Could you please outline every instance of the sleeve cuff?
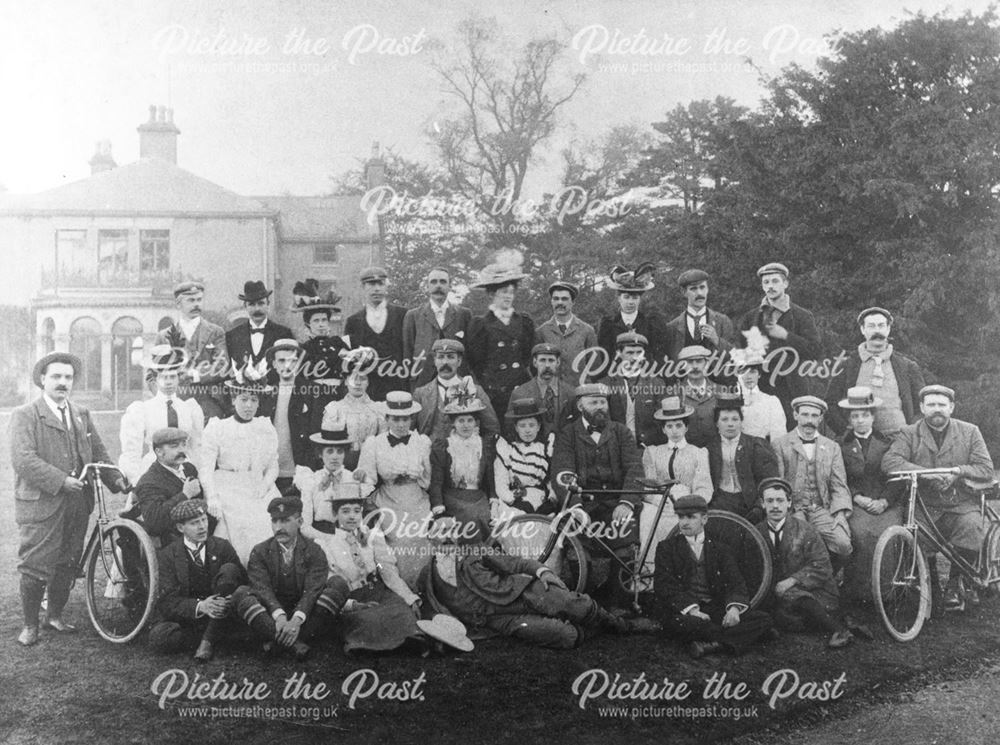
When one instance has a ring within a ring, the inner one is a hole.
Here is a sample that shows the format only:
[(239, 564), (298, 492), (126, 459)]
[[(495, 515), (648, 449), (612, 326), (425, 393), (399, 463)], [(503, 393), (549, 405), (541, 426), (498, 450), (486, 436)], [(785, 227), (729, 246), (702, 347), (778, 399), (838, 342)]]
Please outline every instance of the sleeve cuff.
[(444, 505), (438, 505), (432, 508), (432, 514), (436, 517), (442, 515), (446, 509)]
[(306, 619), (306, 615), (300, 610), (296, 610), (293, 614), (292, 619), (298, 618), (301, 623), (304, 623)]
[(737, 609), (740, 614), (742, 614), (747, 611), (748, 607), (746, 604), (740, 603), (731, 603), (727, 605), (727, 611), (733, 608)]
[(206, 615), (201, 606), (201, 600), (196, 601), (195, 612), (194, 617), (197, 619), (202, 617)]
[(278, 620), (281, 616), (286, 616), (285, 610), (279, 608), (275, 610), (271, 613), (273, 620)]
[(636, 506), (632, 503), (628, 501), (624, 500), (620, 500), (617, 505), (624, 505), (628, 507), (634, 511)]
[(681, 613), (683, 615), (688, 615), (695, 611), (699, 610), (700, 608), (699, 604), (691, 604), (682, 610)]
[(536, 570), (535, 574), (536, 578), (541, 578), (541, 576), (544, 572), (551, 571), (548, 567), (544, 566), (543, 566)]

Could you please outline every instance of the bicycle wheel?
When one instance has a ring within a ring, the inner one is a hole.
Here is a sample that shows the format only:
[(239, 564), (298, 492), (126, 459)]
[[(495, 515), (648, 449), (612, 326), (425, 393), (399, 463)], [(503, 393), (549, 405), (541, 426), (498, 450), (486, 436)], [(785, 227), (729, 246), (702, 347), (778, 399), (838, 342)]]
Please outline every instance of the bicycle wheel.
[(890, 635), (898, 641), (905, 642), (916, 638), (931, 610), (931, 585), (928, 565), (913, 533), (901, 526), (891, 526), (882, 533), (874, 549), (871, 580), (876, 607)]
[(983, 547), (982, 564), (980, 575), (987, 584), (987, 592), (995, 595), (1000, 593), (1000, 524), (992, 523), (987, 532)]
[(89, 614), (94, 627), (104, 639), (117, 643), (128, 642), (138, 635), (148, 620), (157, 597), (158, 580), (155, 550), (151, 540), (143, 528), (131, 520), (118, 519), (109, 523), (102, 532), (95, 527), (85, 558), (86, 599)]
[(553, 526), (551, 517), (539, 515), (518, 515), (496, 527), (493, 532), (492, 543), (509, 555), (537, 560), (549, 567), (572, 590), (583, 593), (588, 577), (589, 556), (579, 540), (574, 536), (563, 535), (557, 539), (559, 543), (546, 553), (550, 540), (553, 536)]
[[(706, 536), (727, 546), (733, 553), (747, 588), (749, 596), (749, 609), (755, 609), (762, 603), (770, 591), (773, 574), (773, 565), (770, 548), (767, 542), (753, 524), (735, 513), (724, 510), (709, 509), (708, 520), (705, 528)], [(679, 530), (675, 525), (668, 537), (676, 534)]]

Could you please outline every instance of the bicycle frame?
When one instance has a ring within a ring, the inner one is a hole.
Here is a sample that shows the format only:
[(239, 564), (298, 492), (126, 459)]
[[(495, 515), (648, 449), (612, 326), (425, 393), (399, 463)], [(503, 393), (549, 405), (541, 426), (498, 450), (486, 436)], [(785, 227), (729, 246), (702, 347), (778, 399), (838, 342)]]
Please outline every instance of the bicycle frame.
[[(118, 517), (109, 516), (105, 499), (104, 484), (101, 478), (101, 471), (111, 471), (125, 479), (127, 491), (131, 489), (123, 473), (118, 467), (111, 464), (99, 463), (89, 463), (84, 466), (81, 473), (82, 477), (91, 485), (98, 511), (94, 528), (87, 547), (96, 540), (103, 543), (105, 536), (105, 528)], [(116, 571), (124, 576), (125, 570), (118, 553), (114, 551), (112, 555)], [(101, 558), (106, 573), (111, 576), (111, 570), (106, 555), (102, 551)], [(81, 559), (81, 571), (88, 552), (86, 549)]]

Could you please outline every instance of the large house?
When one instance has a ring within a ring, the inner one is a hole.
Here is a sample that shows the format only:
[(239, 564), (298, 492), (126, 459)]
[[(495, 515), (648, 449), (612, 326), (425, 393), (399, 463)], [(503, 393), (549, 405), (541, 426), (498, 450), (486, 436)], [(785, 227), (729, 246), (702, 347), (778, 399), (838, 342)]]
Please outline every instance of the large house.
[[(68, 350), (80, 356), (85, 366), (74, 390), (90, 404), (119, 408), (142, 394), (141, 350), (176, 313), (172, 288), (181, 279), (200, 279), (206, 284), (206, 316), (227, 325), (243, 314), (238, 296), (246, 279), (262, 280), (275, 291), (271, 305), (277, 319), (296, 330), (302, 323), (288, 311), (295, 281), (313, 276), (343, 296), (343, 317), (360, 307), (359, 269), (382, 260), (382, 237), (379, 224), (370, 225), (357, 197), (243, 197), (177, 166), (178, 131), (171, 109), (150, 107), (149, 119), (138, 127), (140, 159), (117, 167), (107, 142), (99, 143), (88, 178), (32, 195), (0, 194), (0, 255), (10, 257), (13, 274), (4, 303), (31, 307), (35, 332), (33, 351), (36, 356), (52, 350)], [(369, 187), (382, 183), (385, 168), (376, 144), (365, 169)]]

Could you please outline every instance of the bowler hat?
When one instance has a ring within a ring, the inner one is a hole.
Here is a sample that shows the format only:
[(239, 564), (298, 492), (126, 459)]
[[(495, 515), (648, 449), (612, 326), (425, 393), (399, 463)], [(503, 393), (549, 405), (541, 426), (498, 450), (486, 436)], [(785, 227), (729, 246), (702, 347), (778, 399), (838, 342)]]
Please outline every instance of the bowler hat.
[(268, 298), (272, 295), (273, 291), (268, 291), (263, 281), (251, 281), (245, 282), (244, 286), (243, 293), (238, 295), (238, 299), (246, 303), (254, 302)]
[(55, 363), (62, 363), (71, 365), (75, 376), (79, 375), (82, 365), (81, 360), (76, 356), (66, 352), (50, 352), (36, 362), (33, 369), (32, 378), (36, 386), (42, 388), (41, 378), (50, 364)]

